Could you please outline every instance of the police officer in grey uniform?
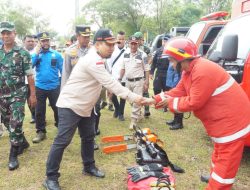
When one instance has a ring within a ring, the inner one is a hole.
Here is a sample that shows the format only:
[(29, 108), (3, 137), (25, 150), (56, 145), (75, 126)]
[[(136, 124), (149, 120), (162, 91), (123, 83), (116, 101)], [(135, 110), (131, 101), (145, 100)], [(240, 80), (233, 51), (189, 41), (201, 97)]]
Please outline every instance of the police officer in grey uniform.
[[(135, 36), (131, 36), (133, 37), (130, 37), (129, 42), (130, 47), (129, 51), (124, 53), (124, 58), (122, 66), (119, 80), (123, 80), (122, 79), (125, 73), (126, 79), (126, 87), (128, 88), (135, 93), (143, 96), (143, 92), (148, 90), (149, 84), (149, 72), (150, 68), (148, 63), (147, 60), (147, 56), (144, 52), (139, 49), (139, 43)], [(138, 104), (133, 104), (131, 116), (131, 121), (129, 127), (129, 129), (133, 129), (133, 126), (136, 125), (141, 116), (141, 106), (136, 105)]]
[(93, 108), (97, 101), (100, 95), (102, 87), (103, 86), (113, 93), (132, 102), (140, 103), (146, 99), (141, 96), (133, 93), (123, 86), (117, 81), (113, 80), (112, 76), (108, 73), (105, 67), (105, 59), (110, 57), (114, 50), (114, 44), (117, 42), (111, 31), (107, 29), (99, 29), (95, 35), (94, 40), (94, 45), (84, 57), (80, 58), (68, 80), (61, 92), (57, 103), (59, 114), (59, 120), (58, 133), (54, 140), (48, 157), (46, 173), (47, 177), (44, 183), (44, 187), (48, 190), (60, 190), (58, 179), (60, 175), (59, 170), (64, 150), (70, 143), (78, 126), (81, 139), (81, 154), (84, 166), (83, 173), (93, 176), (100, 177), (104, 177), (104, 173), (95, 166), (94, 153), (94, 138), (95, 134), (94, 129), (94, 123)]
[(75, 29), (77, 39), (76, 43), (73, 44), (66, 50), (65, 55), (63, 67), (61, 83), (61, 90), (66, 83), (74, 66), (78, 62), (79, 58), (85, 56), (90, 48), (90, 43), (91, 29), (89, 26), (81, 25), (77, 25)]

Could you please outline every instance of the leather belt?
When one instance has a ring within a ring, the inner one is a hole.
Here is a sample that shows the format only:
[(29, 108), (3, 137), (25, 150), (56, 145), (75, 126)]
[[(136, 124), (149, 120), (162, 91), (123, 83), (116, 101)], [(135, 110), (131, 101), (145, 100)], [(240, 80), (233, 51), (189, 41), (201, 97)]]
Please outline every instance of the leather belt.
[(127, 78), (128, 81), (132, 82), (139, 81), (145, 77), (138, 77), (136, 78)]

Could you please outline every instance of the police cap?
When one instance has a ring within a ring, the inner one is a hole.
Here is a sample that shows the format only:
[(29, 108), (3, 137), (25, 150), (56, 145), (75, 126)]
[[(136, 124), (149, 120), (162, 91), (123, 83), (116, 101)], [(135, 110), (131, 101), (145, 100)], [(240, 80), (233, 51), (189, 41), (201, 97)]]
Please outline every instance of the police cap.
[(94, 43), (98, 41), (104, 41), (108, 43), (116, 43), (117, 41), (115, 37), (113, 35), (112, 31), (109, 29), (101, 28), (103, 29), (99, 29), (96, 33), (94, 37)]
[(14, 24), (10, 22), (4, 21), (5, 22), (1, 22), (0, 25), (0, 32), (2, 33), (4, 31), (10, 31), (11, 32), (15, 30), (15, 28)]
[(133, 34), (130, 38), (129, 36), (129, 43), (138, 43), (138, 38), (136, 38)]
[(47, 32), (42, 32), (37, 34), (37, 38), (40, 40), (45, 40), (50, 39), (49, 33)]
[(75, 31), (76, 33), (81, 35), (84, 36), (88, 36), (92, 35), (90, 26), (81, 25), (77, 25), (75, 29)]

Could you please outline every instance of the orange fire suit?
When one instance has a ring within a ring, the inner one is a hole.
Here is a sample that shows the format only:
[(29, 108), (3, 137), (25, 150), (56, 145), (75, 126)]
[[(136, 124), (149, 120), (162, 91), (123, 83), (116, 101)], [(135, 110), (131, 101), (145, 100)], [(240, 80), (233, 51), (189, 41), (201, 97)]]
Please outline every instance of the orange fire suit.
[(212, 157), (211, 177), (206, 190), (228, 190), (232, 187), (239, 166), (243, 151), (245, 139), (250, 133), (250, 103), (244, 91), (226, 71), (218, 65), (204, 58), (197, 58), (190, 62), (190, 70), (182, 72), (182, 77), (176, 88), (159, 95), (155, 96), (156, 103), (168, 97), (168, 107), (173, 112), (184, 112), (193, 111), (194, 115), (201, 120), (208, 134), (214, 143), (214, 150)]

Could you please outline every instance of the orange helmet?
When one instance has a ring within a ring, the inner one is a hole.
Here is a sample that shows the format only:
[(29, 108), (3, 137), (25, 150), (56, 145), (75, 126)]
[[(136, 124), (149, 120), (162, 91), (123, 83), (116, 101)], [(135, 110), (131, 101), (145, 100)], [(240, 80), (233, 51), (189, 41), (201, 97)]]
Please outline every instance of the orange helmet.
[(198, 52), (197, 47), (193, 42), (193, 41), (187, 38), (183, 37), (177, 37), (169, 40), (165, 46), (163, 52), (163, 56), (167, 56), (172, 58), (179, 62), (183, 61), (187, 59), (191, 59), (196, 57), (198, 56)]

